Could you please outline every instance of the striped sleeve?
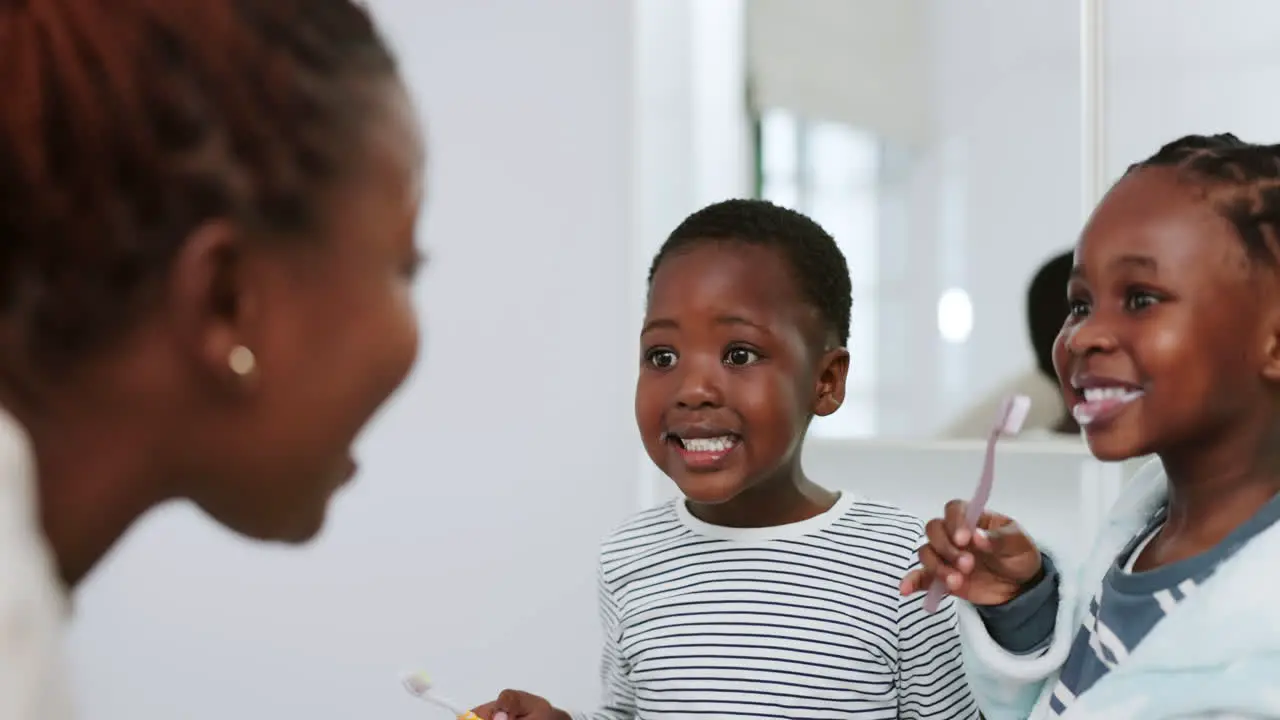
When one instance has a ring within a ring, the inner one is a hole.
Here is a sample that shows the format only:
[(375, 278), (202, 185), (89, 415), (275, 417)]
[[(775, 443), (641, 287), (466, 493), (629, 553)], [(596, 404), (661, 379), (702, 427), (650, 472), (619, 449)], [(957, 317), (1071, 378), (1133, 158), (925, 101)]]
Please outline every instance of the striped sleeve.
[[(900, 599), (898, 614), (899, 652), (898, 680), (899, 716), (902, 720), (942, 720), (979, 718), (978, 708), (969, 688), (963, 667), (955, 604), (951, 597), (945, 598), (936, 613), (927, 613), (923, 607), (925, 594), (918, 593)], [(913, 560), (903, 574), (918, 567), (918, 561)]]
[(613, 593), (605, 578), (602, 564), (599, 574), (599, 589), (600, 613), (604, 640), (600, 669), (602, 688), (602, 704), (597, 711), (590, 713), (575, 713), (571, 716), (575, 720), (633, 720), (635, 716), (635, 690), (629, 678), (628, 668), (619, 646), (620, 627), (618, 606)]

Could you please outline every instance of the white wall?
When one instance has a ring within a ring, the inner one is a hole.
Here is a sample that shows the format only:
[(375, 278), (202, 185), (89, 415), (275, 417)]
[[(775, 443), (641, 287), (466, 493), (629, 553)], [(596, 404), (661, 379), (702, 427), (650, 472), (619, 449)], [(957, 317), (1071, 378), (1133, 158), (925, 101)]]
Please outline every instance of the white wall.
[(928, 5), (924, 0), (749, 0), (747, 4), (747, 40), (754, 100), (762, 107), (786, 108), (802, 116), (846, 123), (898, 141), (916, 142), (927, 136), (930, 130), (927, 78), (928, 72), (925, 21)]
[(1112, 177), (1118, 176), (1128, 164), (1152, 154), (1164, 143), (1189, 133), (1207, 134), (1230, 131), (1251, 142), (1280, 142), (1280, 98), (1272, 91), (1280, 81), (1280, 47), (1273, 31), (1280, 23), (1280, 5), (1262, 0), (1218, 0), (1210, 5), (1192, 0), (1130, 0), (1124, 3), (1106, 3), (1108, 71), (1107, 114), (1108, 147)]

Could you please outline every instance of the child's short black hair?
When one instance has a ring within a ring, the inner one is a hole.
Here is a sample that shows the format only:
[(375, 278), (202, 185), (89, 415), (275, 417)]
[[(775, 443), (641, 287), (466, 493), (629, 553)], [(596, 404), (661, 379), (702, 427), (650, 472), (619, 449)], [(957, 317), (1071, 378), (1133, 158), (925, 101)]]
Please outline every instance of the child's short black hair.
[(1069, 312), (1067, 297), (1067, 288), (1073, 263), (1073, 252), (1067, 251), (1053, 257), (1040, 268), (1031, 281), (1027, 294), (1027, 314), (1029, 333), (1039, 370), (1050, 379), (1058, 382), (1053, 363), (1053, 346)]
[(687, 217), (669, 236), (652, 261), (648, 278), (649, 285), (664, 259), (703, 242), (733, 241), (776, 248), (790, 266), (799, 291), (819, 312), (824, 326), (842, 346), (848, 343), (851, 313), (851, 282), (847, 262), (832, 236), (813, 220), (803, 214), (763, 200), (749, 199), (732, 199), (708, 206)]

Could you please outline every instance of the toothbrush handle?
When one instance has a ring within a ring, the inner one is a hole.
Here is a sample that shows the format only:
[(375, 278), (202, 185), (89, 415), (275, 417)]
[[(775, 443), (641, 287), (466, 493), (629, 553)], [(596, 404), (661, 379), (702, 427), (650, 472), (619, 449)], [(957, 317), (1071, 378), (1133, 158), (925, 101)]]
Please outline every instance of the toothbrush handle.
[[(971, 500), (966, 509), (965, 526), (971, 530), (975, 529), (988, 501), (993, 484), (995, 446), (1000, 432), (997, 428), (989, 436), (984, 459), (984, 464), (979, 483)], [(923, 605), (926, 612), (931, 614), (936, 612), (946, 592), (945, 582), (940, 578), (936, 578), (929, 588)]]
[(982, 473), (979, 483), (971, 500), (966, 507), (965, 526), (971, 530), (976, 528), (988, 501), (993, 487), (995, 452), (997, 441), (1000, 435), (999, 431), (993, 431), (987, 442)]
[(945, 583), (941, 578), (935, 578), (928, 590), (923, 606), (926, 612), (931, 614), (936, 612), (944, 596), (946, 588)]
[(471, 711), (468, 711), (463, 714), (458, 716), (458, 720), (481, 720), (478, 715)]

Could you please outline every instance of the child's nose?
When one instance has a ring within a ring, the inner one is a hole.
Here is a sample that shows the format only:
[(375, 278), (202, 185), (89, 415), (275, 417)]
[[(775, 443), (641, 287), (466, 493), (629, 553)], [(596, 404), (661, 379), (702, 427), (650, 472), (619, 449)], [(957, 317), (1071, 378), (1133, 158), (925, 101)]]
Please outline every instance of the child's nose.
[(1117, 342), (1114, 332), (1107, 322), (1094, 315), (1083, 320), (1074, 327), (1065, 332), (1065, 348), (1071, 355), (1082, 356), (1098, 352), (1108, 352), (1115, 349)]
[(676, 397), (676, 404), (682, 408), (719, 407), (723, 402), (723, 394), (715, 371), (700, 369), (695, 367), (687, 370), (682, 378)]

